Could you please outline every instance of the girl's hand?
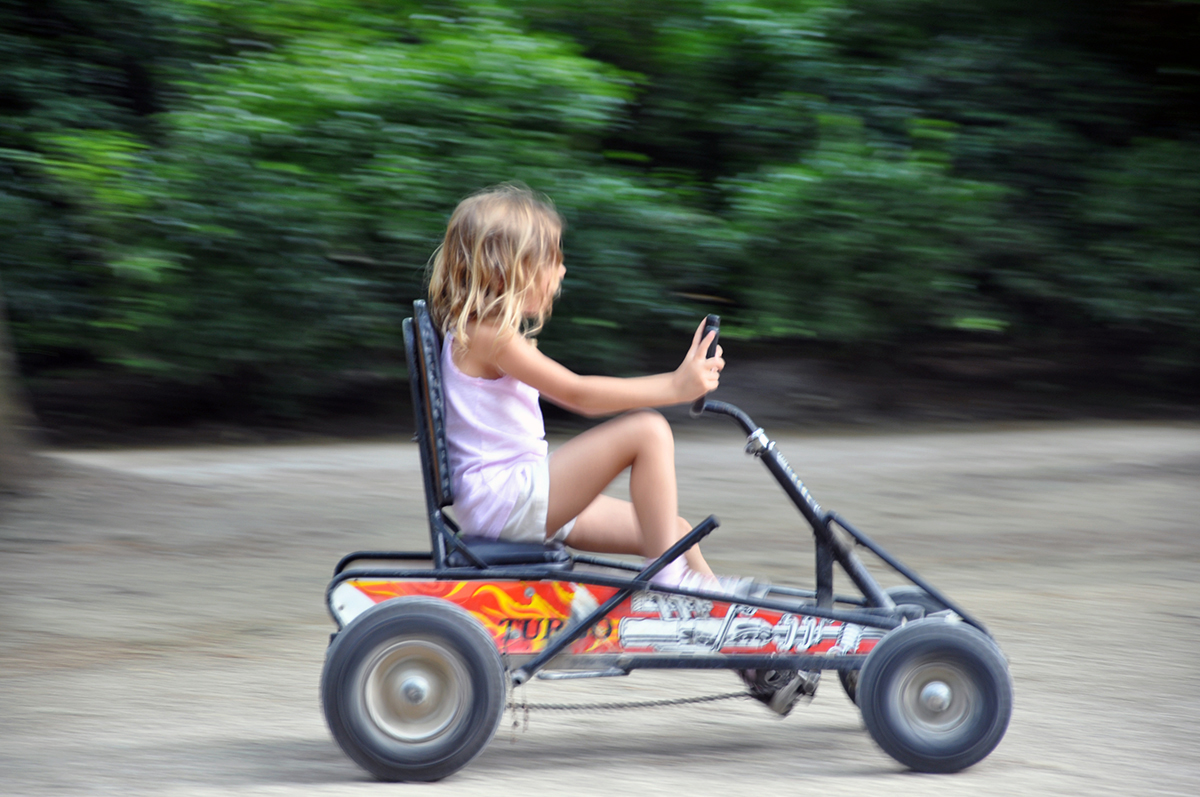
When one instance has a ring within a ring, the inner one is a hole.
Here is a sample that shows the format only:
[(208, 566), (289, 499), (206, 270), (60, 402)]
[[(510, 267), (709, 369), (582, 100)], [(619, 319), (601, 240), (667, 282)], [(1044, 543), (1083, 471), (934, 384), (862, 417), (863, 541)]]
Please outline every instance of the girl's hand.
[(485, 365), (478, 370), (486, 377), (508, 375), (537, 389), (542, 397), (572, 411), (592, 417), (607, 415), (643, 407), (659, 407), (691, 402), (717, 388), (719, 373), (724, 366), (720, 346), (712, 359), (705, 356), (714, 335), (703, 337), (703, 322), (696, 332), (686, 357), (676, 371), (640, 377), (624, 378), (578, 375), (545, 355), (520, 335), (511, 335), (498, 342), (495, 330), (484, 324), (477, 324), (470, 335), (470, 348), (476, 351), (478, 360)]
[(719, 374), (725, 364), (722, 358), (723, 349), (718, 345), (715, 356), (711, 358), (706, 357), (707, 349), (718, 333), (714, 331), (701, 338), (704, 328), (703, 320), (694, 334), (692, 343), (683, 361), (673, 374), (672, 380), (680, 398), (680, 403), (694, 400), (716, 389), (719, 382)]

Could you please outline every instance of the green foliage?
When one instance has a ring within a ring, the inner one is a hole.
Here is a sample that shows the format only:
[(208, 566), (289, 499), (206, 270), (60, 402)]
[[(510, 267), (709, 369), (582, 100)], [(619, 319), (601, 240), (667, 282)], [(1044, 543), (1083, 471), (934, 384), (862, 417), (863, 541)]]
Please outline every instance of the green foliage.
[(758, 268), (728, 286), (747, 310), (736, 319), (741, 330), (774, 337), (802, 335), (838, 340), (882, 340), (895, 333), (930, 326), (977, 329), (984, 318), (1003, 319), (1007, 311), (982, 294), (980, 266), (989, 253), (1008, 244), (1003, 232), (991, 228), (1005, 190), (995, 185), (954, 177), (945, 165), (916, 151), (905, 157), (878, 151), (864, 141), (856, 119), (823, 118), (821, 142), (801, 163), (771, 169), (732, 183), (736, 224), (746, 237), (744, 248)]
[(1200, 142), (1140, 140), (1118, 154), (1096, 175), (1096, 189), (1083, 205), (1084, 219), (1095, 231), (1088, 245), (1089, 269), (1071, 274), (1073, 294), (1095, 326), (1128, 334), (1149, 342), (1151, 356), (1148, 364), (1154, 371), (1168, 374), (1194, 368), (1200, 356), (1200, 190)]
[(966, 6), (941, 0), (669, 0), (581, 4), (547, 0), (289, 0), (273, 3), (223, 3), (210, 0), (49, 0), (0, 5), (0, 235), (0, 267), (15, 342), (26, 374), (129, 373), (182, 383), (250, 386), (260, 402), (282, 412), (340, 373), (394, 374), (401, 366), (399, 321), (423, 290), (424, 266), (456, 201), (484, 185), (517, 178), (552, 196), (566, 218), (567, 281), (543, 346), (578, 368), (625, 371), (666, 336), (685, 335), (704, 310), (722, 310), (728, 335), (755, 340), (794, 338), (887, 348), (932, 334), (1003, 336), (1014, 345), (1121, 347), (1155, 375), (1195, 374), (1200, 364), (1197, 331), (1200, 65), (1193, 47), (1200, 11), (1196, 4), (1126, 0), (1056, 4), (993, 0)]

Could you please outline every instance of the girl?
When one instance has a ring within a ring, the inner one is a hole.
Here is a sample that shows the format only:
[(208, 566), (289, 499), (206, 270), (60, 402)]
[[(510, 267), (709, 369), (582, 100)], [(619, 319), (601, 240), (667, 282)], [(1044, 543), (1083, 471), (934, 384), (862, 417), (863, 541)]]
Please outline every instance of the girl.
[[(429, 292), (431, 314), (444, 335), (442, 366), (446, 400), (446, 429), (456, 518), (468, 534), (522, 541), (561, 541), (583, 551), (659, 556), (691, 528), (678, 514), (672, 431), (663, 416), (643, 408), (687, 403), (715, 389), (724, 364), (719, 347), (715, 358), (704, 357), (715, 332), (701, 340), (702, 323), (682, 363), (674, 372), (629, 379), (577, 375), (540, 352), (531, 338), (544, 325), (566, 270), (561, 249), (562, 220), (549, 203), (523, 186), (506, 184), (482, 191), (461, 202), (452, 215), (443, 242), (433, 256)], [(697, 546), (655, 576), (657, 584), (745, 595), (751, 579), (715, 578)], [(586, 416), (624, 414), (575, 437), (548, 456), (538, 396)], [(626, 468), (630, 468), (630, 502), (600, 494)]]

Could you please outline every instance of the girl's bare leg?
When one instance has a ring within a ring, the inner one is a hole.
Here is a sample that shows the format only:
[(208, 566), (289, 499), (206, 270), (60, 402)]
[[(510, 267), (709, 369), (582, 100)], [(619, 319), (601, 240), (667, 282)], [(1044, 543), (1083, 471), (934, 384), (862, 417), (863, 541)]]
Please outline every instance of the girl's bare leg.
[[(549, 460), (550, 484), (547, 529), (558, 529), (573, 517), (577, 519), (569, 540), (572, 547), (593, 552), (638, 554), (649, 558), (659, 556), (691, 528), (678, 514), (673, 437), (668, 423), (655, 411), (639, 411), (616, 418), (579, 435), (555, 451)], [(599, 494), (626, 468), (630, 468), (631, 503)], [(712, 572), (696, 546), (684, 554), (691, 569), (707, 575)]]
[[(596, 497), (579, 516), (567, 542), (574, 548), (595, 553), (626, 553), (650, 557), (658, 555), (646, 553), (643, 534), (632, 503), (603, 494)], [(698, 546), (694, 546), (683, 555), (691, 569), (704, 574), (711, 574), (711, 569), (703, 557)], [(681, 517), (677, 519), (676, 540), (683, 537), (691, 529), (691, 525)]]

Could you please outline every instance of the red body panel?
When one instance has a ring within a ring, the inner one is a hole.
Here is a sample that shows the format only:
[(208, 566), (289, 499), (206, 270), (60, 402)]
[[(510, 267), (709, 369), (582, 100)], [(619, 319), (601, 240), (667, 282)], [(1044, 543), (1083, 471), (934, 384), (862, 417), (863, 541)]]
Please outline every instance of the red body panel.
[[(753, 653), (864, 654), (872, 650), (883, 631), (837, 621), (746, 606), (650, 592), (638, 592), (625, 600), (570, 647), (571, 654), (648, 653)], [(616, 592), (615, 588), (560, 581), (468, 581), (362, 580), (347, 582), (376, 603), (403, 596), (430, 596), (453, 602), (479, 619), (495, 639), (498, 649), (511, 654), (538, 653), (550, 637), (567, 626), (574, 617), (584, 617)]]

